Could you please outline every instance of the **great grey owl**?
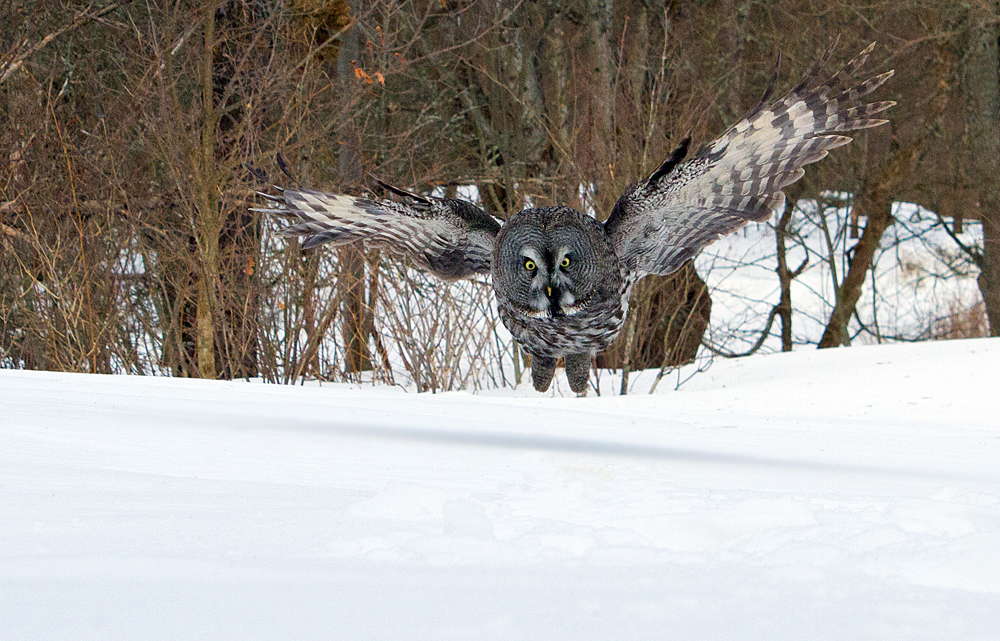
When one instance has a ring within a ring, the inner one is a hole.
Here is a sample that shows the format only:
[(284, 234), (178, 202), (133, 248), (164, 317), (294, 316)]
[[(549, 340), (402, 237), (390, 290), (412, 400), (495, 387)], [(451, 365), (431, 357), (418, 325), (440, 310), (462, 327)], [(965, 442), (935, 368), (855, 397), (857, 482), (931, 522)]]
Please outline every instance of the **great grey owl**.
[(585, 392), (593, 356), (611, 343), (625, 322), (631, 285), (647, 274), (670, 275), (712, 241), (752, 221), (763, 222), (785, 201), (782, 189), (804, 175), (803, 166), (820, 160), (831, 150), (852, 140), (840, 133), (877, 126), (887, 121), (872, 117), (892, 106), (893, 102), (858, 103), (859, 99), (886, 82), (892, 71), (860, 82), (853, 78), (874, 47), (873, 43), (825, 82), (810, 86), (834, 51), (835, 41), (796, 87), (784, 97), (767, 105), (777, 77), (775, 73), (760, 103), (718, 139), (702, 147), (690, 161), (683, 162), (690, 140), (689, 135), (647, 179), (626, 189), (604, 224), (569, 207), (545, 207), (520, 210), (502, 225), (470, 202), (417, 195), (382, 183), (399, 201), (336, 195), (304, 189), (283, 191), (261, 210), (295, 219), (282, 233), (303, 236), (303, 249), (327, 243), (339, 245), (361, 240), (410, 259), (417, 265), (448, 281), (490, 273), (502, 322), (532, 358), (532, 380), (538, 392), (549, 389), (558, 358), (563, 357), (571, 390)]

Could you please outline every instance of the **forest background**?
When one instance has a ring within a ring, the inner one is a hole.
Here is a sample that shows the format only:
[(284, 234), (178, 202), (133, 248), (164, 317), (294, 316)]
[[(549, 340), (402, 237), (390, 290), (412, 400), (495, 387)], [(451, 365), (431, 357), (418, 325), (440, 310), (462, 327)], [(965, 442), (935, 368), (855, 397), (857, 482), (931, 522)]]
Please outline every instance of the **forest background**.
[[(604, 219), (627, 185), (648, 175), (689, 130), (697, 145), (713, 139), (758, 102), (782, 53), (778, 95), (792, 87), (835, 35), (841, 38), (831, 68), (877, 40), (867, 71), (897, 70), (877, 99), (898, 101), (889, 125), (861, 133), (787, 189), (789, 206), (773, 220), (774, 248), (768, 259), (781, 291), (766, 313), (740, 327), (753, 353), (773, 334), (784, 351), (795, 348), (793, 284), (809, 261), (788, 258), (814, 224), (830, 249), (811, 258), (828, 262), (832, 285), (818, 347), (842, 346), (873, 334), (856, 312), (878, 252), (885, 250), (904, 202), (952, 241), (937, 257), (957, 276), (977, 276), (979, 300), (956, 305), (912, 335), (879, 337), (898, 341), (1000, 334), (1000, 6), (997, 2), (873, 1), (665, 2), (658, 0), (530, 0), (99, 2), (1, 0), (0, 19), (0, 366), (100, 373), (162, 374), (213, 378), (258, 377), (272, 381), (408, 378), (420, 391), (514, 384), (529, 363), (498, 322), (487, 280), (442, 285), (391, 256), (359, 246), (306, 252), (275, 234), (278, 224), (250, 211), (270, 182), (346, 193), (383, 195), (370, 176), (419, 192), (475, 198), (491, 214), (502, 219), (528, 205), (566, 204)], [(705, 352), (734, 356), (706, 337), (713, 295), (690, 263), (674, 276), (647, 279), (637, 286), (625, 331), (595, 365), (623, 370), (673, 367)]]

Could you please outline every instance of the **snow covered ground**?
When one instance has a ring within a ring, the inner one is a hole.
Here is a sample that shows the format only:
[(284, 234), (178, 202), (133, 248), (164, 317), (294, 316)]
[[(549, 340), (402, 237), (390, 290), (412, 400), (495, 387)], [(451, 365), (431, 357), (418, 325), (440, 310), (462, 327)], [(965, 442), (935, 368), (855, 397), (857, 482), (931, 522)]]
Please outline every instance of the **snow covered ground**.
[(337, 385), (290, 387), (245, 383), (0, 370), (0, 639), (809, 639), (1000, 639), (1000, 338), (775, 354), (715, 363), (679, 388), (663, 384), (655, 395), (554, 398), (517, 390), (419, 395), (388, 387)]

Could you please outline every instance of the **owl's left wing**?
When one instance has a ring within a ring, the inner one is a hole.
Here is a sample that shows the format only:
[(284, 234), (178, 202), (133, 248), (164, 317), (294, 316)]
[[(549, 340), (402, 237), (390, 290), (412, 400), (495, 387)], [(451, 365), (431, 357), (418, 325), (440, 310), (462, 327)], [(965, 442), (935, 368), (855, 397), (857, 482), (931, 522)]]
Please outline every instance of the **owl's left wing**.
[(418, 266), (445, 280), (450, 281), (490, 272), (495, 238), (500, 229), (499, 223), (473, 204), (463, 200), (424, 197), (380, 182), (384, 188), (400, 197), (402, 201), (362, 198), (303, 189), (296, 190), (286, 189), (278, 196), (260, 194), (269, 200), (268, 206), (253, 210), (284, 216), (298, 222), (281, 229), (283, 236), (302, 236), (302, 248), (307, 249), (324, 244), (343, 245), (361, 241), (410, 259)]
[(618, 201), (604, 228), (627, 272), (636, 279), (646, 274), (669, 274), (717, 238), (749, 223), (766, 221), (785, 200), (781, 189), (803, 177), (804, 165), (818, 161), (832, 149), (848, 144), (852, 139), (840, 133), (877, 126), (888, 121), (871, 117), (893, 106), (893, 102), (858, 103), (858, 99), (875, 90), (893, 75), (891, 71), (857, 83), (852, 78), (874, 48), (874, 42), (824, 83), (812, 88), (808, 87), (834, 51), (836, 40), (794, 89), (783, 98), (765, 107), (777, 77), (777, 70), (760, 104), (719, 138), (701, 149), (692, 160), (682, 163), (690, 138), (686, 139), (648, 179), (630, 187)]

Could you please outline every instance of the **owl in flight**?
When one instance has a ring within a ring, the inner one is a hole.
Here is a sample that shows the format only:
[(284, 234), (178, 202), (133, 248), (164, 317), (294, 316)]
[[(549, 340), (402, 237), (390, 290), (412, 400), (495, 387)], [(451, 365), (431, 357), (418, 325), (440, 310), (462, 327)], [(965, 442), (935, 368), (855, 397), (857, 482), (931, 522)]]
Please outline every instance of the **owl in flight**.
[(687, 137), (648, 178), (626, 189), (604, 224), (569, 207), (528, 208), (500, 223), (470, 202), (419, 195), (380, 183), (399, 200), (381, 200), (286, 188), (279, 196), (264, 195), (270, 202), (259, 211), (285, 216), (295, 221), (281, 233), (302, 237), (303, 249), (325, 244), (340, 245), (361, 241), (410, 259), (414, 264), (447, 281), (490, 273), (502, 322), (531, 357), (534, 389), (544, 393), (550, 385), (558, 358), (563, 357), (571, 390), (585, 393), (593, 356), (608, 347), (623, 326), (632, 285), (646, 274), (670, 275), (712, 241), (749, 223), (766, 221), (784, 201), (782, 188), (802, 178), (805, 165), (819, 161), (831, 150), (852, 141), (844, 133), (885, 124), (875, 116), (895, 103), (858, 101), (892, 77), (892, 71), (859, 82), (854, 76), (874, 48), (874, 43), (821, 84), (814, 81), (833, 53), (836, 40), (806, 74), (802, 81), (784, 97), (767, 105), (778, 75), (776, 70), (761, 102), (729, 130), (685, 161), (691, 136)]

